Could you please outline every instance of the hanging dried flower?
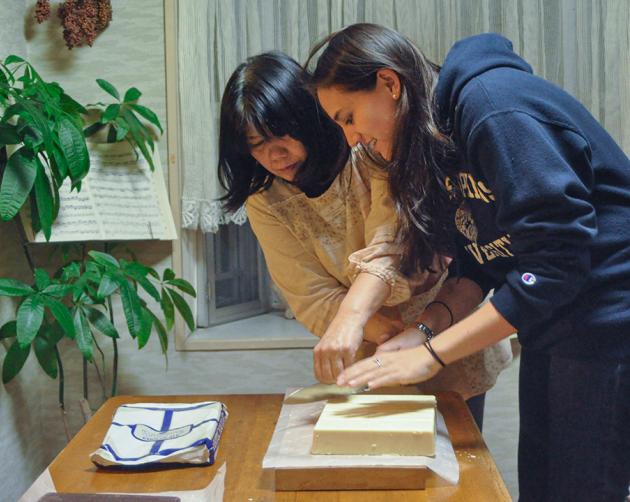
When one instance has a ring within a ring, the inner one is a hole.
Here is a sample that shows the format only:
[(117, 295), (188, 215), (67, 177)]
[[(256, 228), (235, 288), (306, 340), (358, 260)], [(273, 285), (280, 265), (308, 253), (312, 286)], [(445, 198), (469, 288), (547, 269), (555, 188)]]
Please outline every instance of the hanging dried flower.
[[(63, 29), (63, 36), (69, 49), (85, 44), (92, 46), (96, 38), (108, 25), (112, 18), (111, 0), (66, 0), (59, 5), (58, 13)], [(50, 18), (51, 9), (49, 0), (37, 0), (35, 8), (35, 19), (39, 24)]]
[(107, 27), (112, 18), (112, 13), (111, 0), (66, 0), (59, 6), (58, 13), (63, 29), (63, 35), (68, 49), (85, 44), (92, 46), (97, 35)]
[(35, 11), (35, 15), (36, 21), (40, 24), (46, 20), (50, 17), (51, 10), (49, 0), (37, 0)]

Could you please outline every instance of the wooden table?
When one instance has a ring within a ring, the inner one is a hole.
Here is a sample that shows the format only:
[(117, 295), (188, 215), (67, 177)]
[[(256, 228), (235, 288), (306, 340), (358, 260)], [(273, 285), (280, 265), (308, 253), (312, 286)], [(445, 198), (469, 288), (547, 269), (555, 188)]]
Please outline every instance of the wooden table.
[[(460, 483), (456, 486), (445, 486), (439, 478), (430, 473), (425, 490), (403, 491), (370, 491), (274, 492), (272, 473), (263, 471), (261, 465), (281, 408), (283, 395), (121, 396), (109, 399), (54, 460), (48, 467), (58, 492), (152, 492), (202, 489), (212, 480), (218, 467), (227, 461), (224, 502), (311, 502), (315, 501), (338, 502), (355, 502), (490, 501), (494, 502), (511, 501), (510, 496), (491, 456), (463, 400), (455, 392), (438, 393), (438, 407), (443, 415), (460, 465)], [(89, 454), (99, 447), (117, 407), (124, 403), (143, 402), (193, 402), (219, 399), (226, 404), (230, 413), (220, 444), (218, 458), (214, 466), (154, 470), (139, 472), (124, 472), (98, 469), (89, 461)]]

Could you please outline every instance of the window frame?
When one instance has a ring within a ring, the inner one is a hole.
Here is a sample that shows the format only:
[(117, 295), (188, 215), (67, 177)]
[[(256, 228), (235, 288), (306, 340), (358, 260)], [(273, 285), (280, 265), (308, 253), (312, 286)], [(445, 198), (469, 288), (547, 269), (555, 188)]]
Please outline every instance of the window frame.
[[(263, 254), (256, 240), (256, 264), (258, 273), (257, 284), (259, 299), (230, 306), (216, 307), (211, 299), (216, 298), (216, 282), (215, 277), (216, 271), (209, 270), (208, 264), (214, 262), (214, 246), (209, 245), (209, 240), (214, 241), (214, 235), (210, 234), (201, 239), (201, 259), (198, 267), (198, 283), (200, 288), (197, 295), (198, 311), (197, 323), (200, 327), (208, 328), (267, 313), (270, 311), (270, 284)], [(236, 228), (232, 230), (237, 232), (242, 229)], [(234, 222), (227, 225), (237, 226)]]
[[(181, 204), (182, 179), (179, 164), (181, 156), (181, 133), (178, 91), (177, 44), (177, 0), (164, 0), (164, 14), (167, 108), (167, 166), (169, 197), (177, 231), (179, 238), (172, 241), (172, 268), (177, 275), (189, 281), (198, 292), (204, 290), (200, 283), (200, 272), (205, 269), (203, 246), (204, 237), (200, 231), (183, 230), (181, 226), (182, 209)], [(237, 321), (212, 327), (201, 327), (192, 332), (180, 316), (176, 316), (174, 328), (176, 351), (200, 351), (279, 349), (313, 348), (319, 339), (311, 334), (295, 320), (284, 319), (281, 313), (276, 311), (252, 317), (244, 323)], [(196, 321), (200, 317), (199, 302), (187, 300)], [(269, 331), (251, 328), (256, 325), (267, 326)], [(224, 336), (233, 324), (234, 335)], [(241, 325), (251, 327), (242, 329)]]

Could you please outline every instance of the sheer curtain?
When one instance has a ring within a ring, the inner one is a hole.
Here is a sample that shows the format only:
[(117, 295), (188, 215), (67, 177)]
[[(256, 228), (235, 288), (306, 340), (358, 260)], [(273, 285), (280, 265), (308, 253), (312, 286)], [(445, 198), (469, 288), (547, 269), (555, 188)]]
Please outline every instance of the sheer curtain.
[(232, 215), (224, 214), (217, 199), (222, 194), (217, 178), (218, 110), (223, 89), (234, 68), (249, 56), (271, 49), (284, 51), (303, 63), (311, 46), (330, 32), (355, 22), (374, 22), (392, 27), (415, 41), (428, 57), (439, 63), (456, 40), (469, 35), (490, 31), (504, 34), (513, 42), (515, 50), (531, 63), (536, 73), (558, 84), (581, 100), (604, 125), (626, 152), (630, 151), (630, 2), (626, 0), (187, 0), (179, 2), (178, 24), (179, 87), (183, 182), (182, 207), (183, 228), (215, 233), (220, 224), (231, 222), (242, 223), (247, 219), (243, 209)]

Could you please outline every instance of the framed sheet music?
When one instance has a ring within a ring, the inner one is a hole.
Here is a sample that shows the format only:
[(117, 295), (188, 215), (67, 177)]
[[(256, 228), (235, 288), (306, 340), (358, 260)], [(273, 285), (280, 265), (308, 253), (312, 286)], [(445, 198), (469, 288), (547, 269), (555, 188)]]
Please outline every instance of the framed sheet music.
[[(175, 240), (177, 236), (157, 149), (154, 158), (155, 171), (151, 171), (146, 160), (135, 152), (127, 142), (114, 143), (88, 143), (91, 165), (80, 191), (71, 191), (69, 178), (60, 189), (60, 212), (52, 227), (50, 242), (142, 240)], [(31, 242), (47, 242), (42, 232), (34, 233), (31, 227), (29, 211), (23, 211), (21, 217), (27, 239)]]

